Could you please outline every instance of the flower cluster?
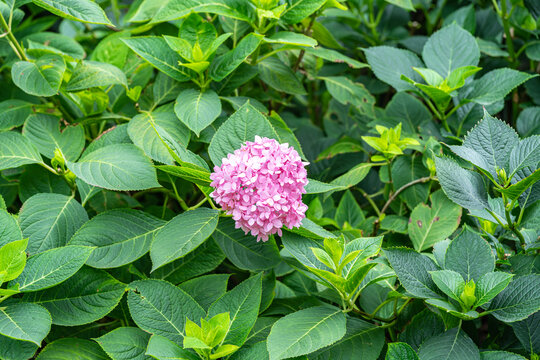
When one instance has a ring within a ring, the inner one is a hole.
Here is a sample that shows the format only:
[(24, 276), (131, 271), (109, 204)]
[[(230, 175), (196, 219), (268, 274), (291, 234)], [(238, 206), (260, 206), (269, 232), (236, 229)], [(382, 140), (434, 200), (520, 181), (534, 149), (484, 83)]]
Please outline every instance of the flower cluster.
[(236, 222), (236, 227), (244, 230), (246, 234), (250, 231), (253, 236), (257, 236), (257, 240), (267, 241), (269, 235), (277, 233), (281, 236), (281, 229), (284, 225), (289, 228), (299, 227), (307, 209), (306, 205), (302, 203), (302, 194), (306, 192), (304, 188), (308, 181), (305, 167), (308, 163), (302, 161), (296, 150), (286, 143), (282, 144), (273, 139), (256, 136), (254, 142), (249, 142), (223, 159), (221, 167), (216, 166), (210, 177), (212, 181), (211, 185), (215, 190), (210, 194), (216, 201)]

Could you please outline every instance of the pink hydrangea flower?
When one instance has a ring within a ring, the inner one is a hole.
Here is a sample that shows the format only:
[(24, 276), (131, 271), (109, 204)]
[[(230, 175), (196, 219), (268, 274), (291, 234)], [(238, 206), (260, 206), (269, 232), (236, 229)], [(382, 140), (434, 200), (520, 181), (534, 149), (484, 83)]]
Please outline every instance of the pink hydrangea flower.
[(307, 209), (306, 205), (302, 203), (302, 195), (305, 191), (305, 186), (308, 181), (305, 167), (308, 163), (302, 161), (296, 150), (286, 143), (282, 144), (273, 139), (256, 136), (254, 142), (248, 142), (222, 160), (221, 167), (216, 166), (210, 177), (212, 181), (211, 185), (215, 190), (210, 194), (215, 200), (236, 222), (236, 228), (242, 228), (247, 235), (248, 231), (259, 240), (267, 241), (269, 235), (277, 233), (282, 236), (281, 228), (285, 226), (289, 228), (299, 227)]

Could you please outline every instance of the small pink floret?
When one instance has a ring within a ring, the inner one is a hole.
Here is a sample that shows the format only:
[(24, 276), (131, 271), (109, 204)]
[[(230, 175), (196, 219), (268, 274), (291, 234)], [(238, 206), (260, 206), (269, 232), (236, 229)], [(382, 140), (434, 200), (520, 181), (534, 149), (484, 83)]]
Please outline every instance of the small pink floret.
[(216, 166), (210, 177), (212, 181), (211, 185), (215, 190), (210, 194), (216, 201), (236, 221), (236, 228), (241, 228), (246, 234), (250, 232), (253, 236), (257, 236), (257, 241), (267, 241), (269, 236), (276, 233), (281, 236), (281, 229), (284, 225), (289, 228), (299, 227), (307, 209), (306, 205), (302, 203), (302, 195), (308, 182), (305, 166), (309, 163), (302, 161), (297, 151), (286, 143), (282, 144), (273, 139), (256, 136), (253, 142), (248, 142), (222, 160), (221, 167)]

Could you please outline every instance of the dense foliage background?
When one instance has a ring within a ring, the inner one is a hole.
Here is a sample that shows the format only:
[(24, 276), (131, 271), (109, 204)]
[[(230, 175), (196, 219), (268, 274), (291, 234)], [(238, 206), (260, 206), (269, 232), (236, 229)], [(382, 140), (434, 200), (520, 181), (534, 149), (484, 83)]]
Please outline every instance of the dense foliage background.
[[(489, 360), (538, 359), (540, 350), (540, 83), (540, 2), (536, 0), (161, 0), (6, 0), (0, 1), (0, 329), (0, 360), (49, 359), (198, 359), (265, 360), (293, 359)], [(287, 229), (263, 243), (246, 234), (211, 200), (210, 172), (226, 156), (257, 135), (292, 145), (307, 162), (309, 180), (303, 200), (309, 207), (301, 228)]]

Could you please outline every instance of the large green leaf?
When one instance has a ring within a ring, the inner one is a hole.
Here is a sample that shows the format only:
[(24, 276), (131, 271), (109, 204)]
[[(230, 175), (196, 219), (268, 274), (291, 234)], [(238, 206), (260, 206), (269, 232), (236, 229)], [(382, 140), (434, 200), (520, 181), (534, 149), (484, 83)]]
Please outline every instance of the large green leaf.
[(170, 221), (156, 234), (151, 246), (150, 252), (150, 256), (152, 260), (152, 271), (186, 255), (197, 248), (200, 245), (213, 233), (218, 223), (219, 211), (207, 208), (198, 208), (198, 209), (187, 211), (177, 216)]
[(540, 135), (536, 135), (524, 139), (519, 142), (512, 150), (509, 157), (509, 170), (511, 174), (527, 167), (531, 167), (537, 169), (540, 162)]
[(513, 353), (505, 351), (484, 351), (480, 354), (481, 356), (481, 360), (526, 360), (526, 358), (520, 355)]
[(88, 215), (82, 206), (72, 197), (64, 196), (66, 195), (41, 193), (35, 195), (30, 198), (23, 204), (19, 217), (20, 224), (24, 237), (29, 238), (28, 253), (35, 254), (46, 250), (64, 246), (75, 232), (88, 220)]
[(232, 115), (221, 126), (213, 137), (208, 150), (212, 162), (217, 166), (221, 165), (221, 161), (229, 154), (240, 148), (243, 143), (247, 141), (253, 141), (256, 136), (272, 138), (277, 139), (277, 135), (267, 118), (248, 103), (246, 103)]
[(102, 318), (114, 309), (120, 301), (125, 291), (125, 285), (115, 279), (110, 275), (104, 271), (87, 267), (83, 267), (76, 274), (60, 284), (49, 289), (25, 294), (22, 301), (37, 303), (48, 309), (52, 316), (53, 324), (65, 326), (72, 326), (88, 324)]
[(525, 319), (534, 313), (540, 310), (540, 274), (532, 274), (514, 278), (507, 287), (494, 298), (489, 305), (489, 309), (496, 318), (505, 322), (513, 322)]
[(325, 4), (325, 0), (293, 0), (288, 3), (290, 4), (282, 14), (282, 19), (288, 24), (295, 24), (300, 22), (312, 14), (320, 8)]
[(277, 265), (280, 261), (279, 252), (274, 240), (266, 242), (259, 242), (255, 241), (253, 236), (245, 234), (243, 230), (236, 228), (233, 220), (228, 218), (222, 218), (212, 236), (230, 261), (236, 266), (244, 270), (257, 271), (269, 269)]
[(0, 120), (0, 132), (6, 131), (19, 126), (23, 124), (30, 114), (32, 114), (32, 108), (33, 104), (29, 102), (16, 99), (11, 99), (0, 102), (0, 112), (2, 116)]
[(157, 69), (174, 79), (181, 82), (187, 81), (190, 77), (183, 67), (179, 67), (178, 65), (182, 60), (180, 56), (168, 46), (166, 42), (162, 37), (148, 36), (144, 37), (137, 37), (120, 39), (138, 55), (148, 62)]
[(116, 209), (101, 213), (82, 226), (73, 236), (70, 241), (70, 245), (80, 245), (96, 247), (87, 262), (87, 265), (98, 268), (114, 268), (128, 264), (136, 260), (148, 252), (154, 235), (159, 230), (164, 226), (165, 222), (151, 215), (144, 212), (130, 209)]
[(230, 322), (228, 331), (226, 336), (222, 343), (240, 346), (244, 343), (248, 335), (253, 327), (258, 316), (262, 293), (262, 272), (244, 281), (225, 294), (213, 303), (208, 310), (208, 314), (210, 318), (221, 313), (228, 312), (230, 317)]
[(227, 286), (230, 274), (209, 274), (189, 280), (180, 284), (179, 288), (190, 294), (201, 307), (206, 310), (218, 299), (225, 294), (227, 290)]
[(21, 275), (11, 282), (9, 286), (18, 284), (19, 291), (24, 292), (30, 292), (49, 288), (58, 284), (64, 281), (75, 274), (84, 264), (92, 252), (94, 248), (86, 246), (67, 246), (59, 248), (53, 249), (31, 256), (28, 260), (25, 268)]
[(467, 98), (474, 102), (484, 105), (488, 105), (503, 99), (508, 93), (521, 84), (539, 75), (537, 74), (533, 75), (508, 68), (500, 68), (491, 71), (484, 75), (473, 83), (471, 92), (467, 96)]
[(449, 199), (461, 206), (471, 210), (483, 210), (490, 207), (487, 200), (487, 192), (482, 178), (480, 174), (462, 168), (452, 159), (444, 157), (436, 157), (435, 161), (437, 172), (437, 176), (443, 190)]
[(78, 162), (66, 162), (69, 169), (79, 178), (91, 185), (111, 190), (123, 191), (136, 190), (142, 190), (160, 186), (157, 180), (156, 171), (149, 160), (140, 149), (130, 144), (116, 144), (100, 148), (88, 154), (85, 153)]
[(410, 90), (414, 89), (413, 85), (401, 79), (402, 74), (417, 82), (423, 81), (419, 74), (414, 71), (412, 67), (424, 67), (423, 63), (415, 54), (410, 51), (387, 46), (376, 46), (364, 50), (366, 55), (367, 61), (378, 79), (394, 87), (397, 91)]
[(438, 72), (443, 78), (447, 78), (453, 70), (465, 66), (471, 65), (475, 66), (479, 63), (480, 53), (478, 45), (474, 37), (468, 32), (455, 23), (444, 27), (430, 36), (423, 49), (422, 56), (425, 63), (429, 68)]
[(56, 15), (63, 17), (67, 19), (89, 23), (97, 24), (112, 25), (102, 8), (92, 0), (79, 0), (75, 1), (69, 0), (32, 0), (33, 3), (47, 10)]
[(20, 61), (15, 63), (12, 68), (12, 77), (13, 81), (17, 86), (30, 95), (39, 96), (52, 96), (58, 93), (66, 67), (64, 60), (61, 56), (53, 54), (49, 54), (41, 57), (34, 62), (24, 61)]
[(41, 342), (49, 332), (51, 327), (51, 316), (46, 309), (39, 305), (27, 303), (19, 303), (0, 308), (0, 334), (4, 335), (11, 338), (21, 340), (30, 341), (41, 347)]
[(94, 339), (113, 360), (151, 360), (150, 356), (145, 355), (150, 336), (151, 335), (137, 328), (131, 327), (120, 327), (98, 338)]
[(225, 0), (191, 0), (187, 1), (183, 0), (170, 0), (168, 1), (164, 1), (159, 7), (155, 14), (151, 19), (153, 23), (169, 21), (179, 19), (185, 17), (193, 12), (210, 13), (216, 14), (241, 20), (246, 21), (250, 20), (245, 13), (241, 2), (232, 2), (232, 4)]
[(26, 360), (33, 357), (35, 353), (38, 348), (38, 346), (31, 342), (12, 339), (6, 336), (0, 335), (0, 358), (8, 360)]
[(311, 353), (326, 346), (330, 345), (344, 337), (346, 330), (346, 318), (344, 314), (340, 309), (330, 306), (318, 306), (298, 311), (281, 318), (274, 324), (268, 337), (267, 348), (270, 355), (270, 360), (279, 360)]
[(146, 354), (149, 355), (158, 360), (171, 360), (175, 359), (186, 360), (199, 360), (200, 358), (194, 354), (182, 348), (175, 343), (164, 337), (159, 335), (154, 334), (150, 339), (147, 349)]
[(101, 62), (86, 60), (80, 62), (75, 68), (71, 77), (66, 87), (66, 91), (75, 91), (87, 89), (93, 87), (97, 87), (115, 85), (122, 85), (127, 89), (128, 85), (126, 76), (122, 70), (113, 65)]
[(302, 84), (290, 67), (285, 64), (277, 58), (273, 57), (270, 57), (258, 63), (257, 67), (259, 74), (261, 80), (275, 90), (289, 94), (296, 95), (305, 95), (307, 94)]
[(374, 109), (375, 99), (365, 87), (364, 84), (352, 82), (349, 78), (342, 76), (334, 76), (332, 77), (322, 77), (329, 92), (336, 100), (345, 105), (350, 104), (356, 107), (361, 113), (374, 118)]
[(476, 284), (475, 293), (477, 300), (475, 306), (481, 306), (487, 303), (499, 293), (506, 288), (512, 279), (513, 275), (503, 272), (497, 271), (499, 272), (492, 272), (484, 274), (479, 280)]
[(110, 360), (106, 353), (100, 348), (98, 344), (90, 340), (75, 338), (61, 338), (50, 343), (41, 351), (37, 359), (42, 360), (65, 360), (69, 359), (86, 360)]
[(439, 270), (436, 264), (430, 258), (411, 249), (405, 248), (391, 248), (383, 250), (391, 265), (404, 288), (411, 294), (417, 297), (424, 298), (440, 298), (437, 287), (433, 281), (429, 273), (431, 271)]
[(415, 249), (420, 252), (431, 247), (436, 243), (443, 240), (449, 236), (455, 231), (459, 224), (462, 212), (460, 207), (448, 199), (443, 192), (439, 190), (431, 195), (431, 200), (432, 204), (431, 209), (428, 205), (421, 204), (414, 208), (411, 214), (408, 225), (408, 233)]
[(174, 110), (179, 119), (190, 129), (196, 133), (198, 137), (201, 131), (210, 125), (221, 113), (221, 102), (218, 96), (214, 91), (209, 89), (204, 91), (197, 89), (186, 89), (181, 92), (176, 99)]
[(226, 77), (245, 61), (249, 55), (250, 55), (257, 49), (263, 38), (262, 35), (251, 33), (243, 38), (237, 45), (235, 48), (220, 56), (215, 58), (211, 64), (209, 72), (212, 79), (216, 81), (221, 81)]
[(457, 359), (480, 360), (480, 354), (478, 349), (474, 342), (467, 336), (463, 330), (457, 328), (453, 328), (442, 334), (433, 337), (425, 341), (420, 348), (418, 353), (421, 360), (450, 360)]
[(495, 266), (495, 259), (490, 246), (480, 235), (474, 232), (467, 226), (450, 244), (446, 250), (445, 261), (445, 267), (446, 269), (455, 271), (462, 275), (466, 282), (472, 279), (476, 282), (485, 274), (494, 270)]
[(526, 349), (531, 353), (540, 353), (540, 312), (536, 312), (527, 318), (521, 321), (515, 322), (511, 324), (515, 334), (525, 349)]
[(0, 170), (15, 168), (23, 165), (43, 162), (41, 156), (36, 148), (29, 140), (18, 133), (14, 132), (5, 132), (0, 134)]
[(165, 281), (159, 280), (144, 280), (131, 283), (128, 295), (128, 304), (131, 315), (136, 324), (143, 330), (150, 333), (163, 336), (176, 343), (181, 344), (184, 337), (184, 326), (187, 318), (194, 322), (198, 322), (207, 315), (205, 312), (195, 301), (192, 297), (177, 287)]
[(66, 127), (61, 133), (60, 128), (60, 119), (55, 116), (44, 114), (36, 114), (28, 117), (23, 129), (23, 135), (31, 141), (34, 146), (45, 156), (51, 160), (54, 156), (55, 149), (60, 149), (62, 153), (67, 160), (74, 161), (80, 156), (85, 144), (84, 128), (80, 125)]

